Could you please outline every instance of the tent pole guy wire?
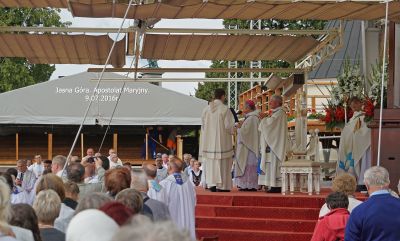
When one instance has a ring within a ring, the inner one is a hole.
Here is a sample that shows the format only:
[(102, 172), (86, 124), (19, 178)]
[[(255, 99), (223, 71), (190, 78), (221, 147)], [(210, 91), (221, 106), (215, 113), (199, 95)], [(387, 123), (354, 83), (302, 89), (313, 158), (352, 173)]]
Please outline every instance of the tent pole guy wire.
[[(97, 89), (100, 84), (101, 81), (105, 71), (107, 65), (110, 60), (111, 56), (116, 44), (126, 19), (130, 8), (132, 4), (133, 0), (130, 0), (123, 19), (120, 26), (112, 46), (110, 50), (102, 71), (98, 79), (95, 89)], [(91, 98), (90, 100), (81, 123), (77, 132), (73, 143), (68, 154), (66, 163), (65, 164), (62, 171), (62, 175), (63, 175), (67, 166), (68, 162), (68, 161), (71, 157), (73, 151), (82, 129), (93, 101)]]

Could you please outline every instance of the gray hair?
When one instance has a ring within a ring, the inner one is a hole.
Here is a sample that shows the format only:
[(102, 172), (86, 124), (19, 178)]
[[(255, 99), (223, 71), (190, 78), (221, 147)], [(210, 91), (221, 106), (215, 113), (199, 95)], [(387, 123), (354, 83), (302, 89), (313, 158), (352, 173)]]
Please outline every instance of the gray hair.
[(61, 200), (58, 194), (54, 191), (50, 189), (46, 190), (43, 190), (38, 193), (33, 204), (33, 209), (34, 209), (40, 223), (53, 225), (56, 218), (59, 216), (61, 207)]
[(17, 166), (18, 164), (27, 165), (27, 160), (23, 159), (19, 159), (21, 160), (17, 160)]
[(4, 223), (5, 225), (11, 217), (11, 211), (10, 206), (11, 208), (10, 193), (10, 189), (5, 179), (6, 178), (1, 177), (0, 180), (0, 225), (1, 227)]
[(281, 107), (283, 103), (283, 99), (282, 96), (278, 95), (274, 95), (270, 98), (278, 102)]
[(148, 180), (147, 176), (144, 171), (139, 171), (135, 170), (131, 172), (132, 177), (131, 182), (131, 188), (135, 189), (139, 191), (146, 191), (147, 193), (148, 187)]
[(116, 201), (121, 203), (130, 208), (137, 214), (141, 212), (143, 208), (143, 198), (140, 192), (132, 188), (128, 188), (121, 191), (116, 195), (115, 199)]
[(75, 215), (84, 210), (91, 209), (98, 209), (106, 203), (109, 202), (113, 201), (113, 199), (111, 197), (104, 193), (91, 193), (81, 198), (83, 199), (80, 199), (75, 211)]
[(67, 160), (68, 159), (64, 156), (62, 155), (59, 155), (55, 156), (52, 160), (52, 164), (58, 164), (58, 165), (63, 167), (63, 165), (64, 167)]
[(382, 187), (387, 185), (390, 183), (389, 174), (386, 168), (378, 166), (373, 166), (365, 171), (364, 176), (364, 182), (369, 186), (382, 186)]
[[(119, 232), (113, 237), (112, 241), (155, 241), (153, 240), (162, 241), (177, 241), (175, 240), (184, 241), (190, 241), (192, 240), (188, 232), (180, 230), (175, 224), (170, 221), (166, 221), (153, 223), (148, 219), (141, 217), (141, 215), (136, 215), (133, 219), (130, 225), (127, 225), (121, 228)], [(139, 218), (141, 220), (135, 220)]]

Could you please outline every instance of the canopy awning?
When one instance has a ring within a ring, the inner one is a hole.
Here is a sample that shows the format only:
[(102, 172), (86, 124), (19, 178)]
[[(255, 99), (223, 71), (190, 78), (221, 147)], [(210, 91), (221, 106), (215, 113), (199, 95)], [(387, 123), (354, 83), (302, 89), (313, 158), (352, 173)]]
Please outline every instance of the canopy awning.
[[(305, 0), (301, 1), (285, 0), (256, 0), (252, 1), (244, 0), (165, 0), (163, 1), (146, 1), (147, 3), (140, 5), (132, 5), (128, 18), (135, 19), (162, 18), (172, 19), (193, 18), (220, 19), (272, 19), (291, 20), (306, 19), (327, 20), (340, 19), (347, 20), (372, 20), (384, 18), (385, 14), (385, 4), (377, 0), (348, 0), (344, 1), (322, 0)], [(0, 7), (42, 7), (69, 8), (73, 15), (79, 17), (117, 17), (122, 18), (128, 5), (129, 0), (29, 0), (0, 0)], [(397, 0), (390, 2), (389, 13), (389, 19), (396, 21), (400, 20), (400, 2)]]
[[(206, 1), (200, 0), (175, 0), (170, 1), (163, 1), (139, 5), (133, 5), (128, 14), (128, 18), (135, 19), (161, 18), (174, 19), (193, 18), (216, 19), (242, 19), (246, 20), (257, 19), (270, 19), (293, 20), (305, 19), (328, 20), (336, 19), (353, 20), (372, 20), (384, 18), (385, 14), (385, 4), (378, 1), (317, 1), (265, 0), (252, 1), (244, 0), (210, 0)], [(104, 0), (95, 1), (107, 3), (89, 4), (85, 4), (86, 0), (70, 0), (70, 9), (74, 16), (83, 17), (116, 17), (123, 18), (127, 7), (126, 1), (119, 1), (124, 3), (114, 3)], [(400, 1), (394, 1), (390, 3), (389, 12), (389, 20), (400, 20)]]
[(310, 36), (268, 36), (246, 35), (177, 35), (155, 34), (145, 34), (142, 57), (147, 59), (180, 60), (250, 60), (284, 60), (290, 62), (295, 62), (303, 57), (320, 43)]
[[(9, 34), (5, 33), (0, 35), (0, 57), (23, 57), (28, 59), (31, 63), (52, 64), (87, 64), (104, 65), (113, 43), (113, 40), (106, 35), (98, 36), (81, 35), (45, 34)], [(109, 63), (115, 67), (121, 67), (125, 65), (125, 38), (117, 42), (110, 59)]]

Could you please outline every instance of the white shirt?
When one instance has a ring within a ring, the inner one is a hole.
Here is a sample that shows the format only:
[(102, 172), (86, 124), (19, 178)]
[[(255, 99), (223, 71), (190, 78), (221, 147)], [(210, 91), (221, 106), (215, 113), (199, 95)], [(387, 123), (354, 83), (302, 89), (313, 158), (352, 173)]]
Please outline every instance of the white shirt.
[(123, 165), (121, 160), (119, 158), (116, 164), (115, 162), (114, 162), (110, 160), (109, 165), (110, 163), (110, 169), (113, 169), (119, 166), (122, 166)]
[[(349, 202), (348, 211), (351, 213), (354, 208), (358, 206), (358, 205), (362, 203), (362, 201), (360, 201), (354, 198), (349, 196), (348, 198)], [(321, 208), (319, 215), (319, 217), (320, 217), (324, 216), (330, 212), (329, 207), (328, 209), (326, 202)]]
[(63, 170), (61, 170), (56, 173), (56, 174), (58, 177), (62, 177), (63, 175)]
[(28, 170), (32, 171), (35, 175), (37, 179), (39, 177), (43, 174), (44, 168), (43, 163), (39, 164), (35, 163), (30, 166), (29, 166)]

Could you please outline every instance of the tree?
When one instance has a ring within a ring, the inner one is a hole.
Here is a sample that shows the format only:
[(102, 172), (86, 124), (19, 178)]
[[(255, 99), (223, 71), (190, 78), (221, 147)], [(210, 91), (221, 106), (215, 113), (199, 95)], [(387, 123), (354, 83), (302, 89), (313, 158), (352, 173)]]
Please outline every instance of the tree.
[[(319, 30), (324, 28), (326, 21), (304, 20), (306, 21), (284, 21), (269, 19), (271, 20), (262, 20), (261, 24), (263, 29), (282, 29), (297, 30), (306, 29)], [(205, 83), (199, 83), (195, 93), (196, 97), (201, 98), (206, 100), (210, 100), (212, 96), (214, 88), (223, 88), (228, 92), (228, 83), (223, 83), (207, 82)], [(227, 30), (231, 25), (236, 26), (240, 29), (250, 29), (250, 21), (248, 20), (228, 19), (230, 20), (224, 20), (223, 24)], [(261, 64), (263, 68), (284, 68), (293, 67), (293, 64), (289, 63), (285, 61), (269, 61), (263, 60)], [(218, 61), (213, 61), (210, 67), (213, 68), (228, 68), (228, 61), (224, 61), (216, 60)], [(207, 73), (205, 78), (227, 78), (229, 74), (225, 73)], [(238, 82), (238, 92), (240, 93), (249, 89), (250, 85), (249, 83)], [(238, 61), (238, 67), (249, 67), (250, 63), (247, 61)], [(249, 77), (249, 73), (238, 73), (238, 78), (243, 77)], [(270, 75), (270, 73), (262, 73), (262, 77), (266, 77)], [(284, 76), (288, 74), (280, 74)]]
[[(0, 58), (0, 93), (8, 91), (48, 80), (55, 70), (55, 66), (46, 64), (31, 64), (24, 58), (6, 58)], [(39, 9), (23, 8), (0, 8), (0, 26), (42, 26), (46, 27), (53, 26), (61, 27), (70, 25), (70, 22), (62, 22), (59, 14), (60, 10), (56, 9), (43, 8)]]

